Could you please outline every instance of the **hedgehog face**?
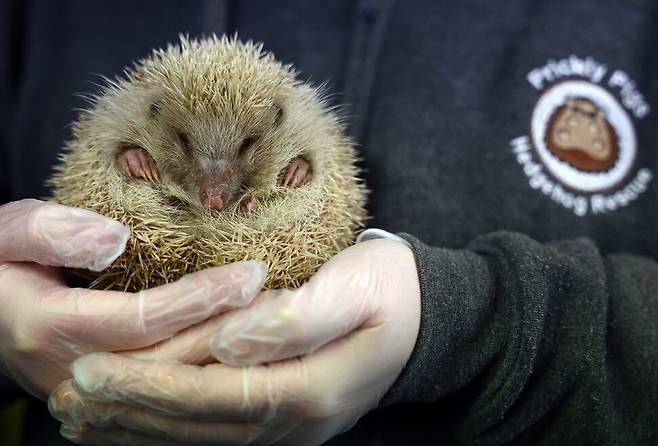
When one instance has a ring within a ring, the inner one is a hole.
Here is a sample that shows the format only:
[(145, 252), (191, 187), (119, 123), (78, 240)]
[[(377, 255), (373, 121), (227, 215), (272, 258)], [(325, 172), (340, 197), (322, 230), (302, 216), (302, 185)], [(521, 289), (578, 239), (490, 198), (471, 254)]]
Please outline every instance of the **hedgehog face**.
[[(313, 152), (320, 152), (327, 137), (326, 131), (336, 124), (327, 114), (317, 90), (297, 80), (293, 69), (278, 62), (259, 45), (214, 37), (198, 41), (182, 38), (180, 45), (157, 51), (126, 72), (127, 78), (113, 82), (90, 115), (99, 118), (112, 136), (103, 143), (111, 142), (112, 152), (127, 173), (132, 174), (141, 170), (130, 166), (147, 157), (157, 169), (157, 175), (164, 185), (176, 186), (184, 191), (183, 201), (219, 209), (238, 198), (244, 190), (275, 186), (283, 171), (293, 160), (303, 157), (307, 174), (316, 160)], [(306, 179), (297, 179), (294, 187), (305, 184)]]
[(150, 104), (150, 121), (148, 127), (150, 153), (157, 165), (163, 180), (181, 186), (193, 200), (206, 204), (213, 194), (221, 197), (222, 205), (235, 200), (242, 192), (253, 186), (252, 180), (268, 161), (268, 151), (272, 150), (271, 145), (281, 138), (278, 134), (283, 118), (283, 109), (272, 101), (272, 105), (264, 107), (253, 107), (242, 109), (238, 115), (231, 110), (223, 110), (219, 113), (206, 110), (184, 110), (177, 103), (163, 97)]

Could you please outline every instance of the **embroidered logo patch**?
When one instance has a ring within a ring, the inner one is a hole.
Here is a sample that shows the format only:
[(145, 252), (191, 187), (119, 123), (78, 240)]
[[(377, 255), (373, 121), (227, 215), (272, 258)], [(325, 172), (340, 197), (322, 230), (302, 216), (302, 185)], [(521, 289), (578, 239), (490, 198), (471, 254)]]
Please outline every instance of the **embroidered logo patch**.
[(609, 74), (607, 67), (590, 58), (583, 59), (571, 56), (559, 61), (550, 61), (544, 66), (530, 71), (527, 76), (529, 83), (540, 92), (530, 116), (530, 132), (511, 141), (512, 150), (529, 180), (529, 185), (580, 216), (610, 212), (628, 205), (644, 192), (654, 176), (649, 169), (636, 167), (637, 141), (632, 118), (642, 119), (650, 112), (650, 108), (628, 75), (619, 69)]

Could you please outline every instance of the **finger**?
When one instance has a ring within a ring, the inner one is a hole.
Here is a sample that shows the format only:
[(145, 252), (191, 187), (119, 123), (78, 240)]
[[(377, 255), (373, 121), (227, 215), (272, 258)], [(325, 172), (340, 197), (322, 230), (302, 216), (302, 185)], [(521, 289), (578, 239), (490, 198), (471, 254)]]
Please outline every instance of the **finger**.
[(119, 428), (126, 431), (164, 438), (171, 441), (188, 443), (239, 444), (246, 444), (255, 438), (260, 430), (257, 426), (242, 422), (207, 422), (163, 415), (128, 406), (117, 402), (103, 402), (86, 399), (78, 394), (72, 386), (70, 381), (66, 381), (55, 389), (48, 400), (48, 405), (51, 415), (67, 426), (89, 426), (106, 430)]
[(136, 153), (140, 167), (142, 170), (143, 176), (150, 180), (151, 180), (150, 175), (150, 173), (148, 163), (145, 153), (143, 150), (137, 150)]
[[(76, 391), (87, 399), (120, 402), (133, 407), (138, 407), (164, 415), (192, 418), (198, 420), (231, 421), (255, 421), (264, 419), (285, 400), (286, 392), (272, 386), (267, 367), (257, 370), (236, 368), (220, 364), (211, 364), (204, 367), (168, 362), (139, 360), (108, 353), (95, 353), (78, 359), (71, 366)], [(300, 374), (296, 372), (294, 379), (296, 385), (301, 385)]]
[(67, 425), (63, 425), (60, 429), (60, 434), (68, 440), (76, 444), (85, 445), (124, 446), (184, 446), (187, 444), (158, 438), (121, 429), (102, 429), (90, 427), (80, 427)]
[(149, 166), (152, 175), (155, 180), (159, 180), (159, 172), (157, 166), (155, 162), (152, 158), (149, 158), (148, 163), (149, 161)]
[(179, 331), (220, 313), (249, 304), (261, 289), (266, 277), (266, 263), (258, 261), (245, 261), (208, 269), (187, 275), (176, 282), (134, 294), (115, 291), (76, 289), (62, 289), (61, 299), (51, 305), (50, 313), (58, 313), (59, 317), (52, 320), (61, 334), (72, 337), (79, 344), (86, 343), (87, 351), (109, 351), (134, 349), (148, 346), (172, 336)]
[(290, 186), (290, 184), (292, 180), (297, 169), (297, 165), (295, 164), (293, 164), (289, 169), (286, 176), (284, 184), (286, 186)]
[(119, 161), (119, 163), (123, 170), (126, 174), (130, 175), (130, 172), (129, 165), (125, 157), (120, 156), (118, 159)]
[(54, 203), (30, 199), (10, 203), (0, 207), (0, 227), (4, 228), (0, 241), (0, 259), (6, 261), (26, 261), (39, 263), (44, 265), (83, 268), (99, 271), (107, 267), (124, 251), (130, 232), (126, 227), (113, 220), (83, 209), (67, 207)]
[(178, 332), (173, 336), (162, 341), (154, 345), (150, 345), (142, 349), (126, 351), (122, 351), (121, 354), (133, 358), (147, 360), (174, 360), (185, 364), (204, 365), (217, 362), (215, 358), (210, 354), (208, 339), (211, 339), (216, 333), (221, 320), (224, 315), (220, 315), (212, 317), (200, 323), (189, 327)]
[(133, 176), (144, 177), (144, 173), (138, 156), (131, 156), (127, 158), (132, 172), (135, 175)]
[(150, 181), (154, 180), (153, 179), (151, 176), (151, 172), (149, 167), (146, 163), (142, 165), (145, 178), (149, 180)]
[(155, 181), (155, 176), (153, 170), (153, 161), (151, 157), (148, 153), (144, 151), (140, 151), (140, 158), (145, 174), (150, 181)]
[[(154, 361), (143, 361), (108, 353), (91, 354), (76, 360), (72, 366), (75, 392), (88, 400), (120, 403), (160, 415), (189, 418), (199, 421), (238, 422), (251, 422), (250, 426), (263, 426), (270, 433), (258, 433), (269, 436), (292, 428), (296, 420), (317, 419), (364, 406), (359, 399), (379, 401), (404, 366), (404, 360), (392, 359), (381, 353), (388, 345), (396, 345), (395, 333), (382, 333), (380, 327), (358, 330), (301, 359), (286, 360), (265, 366), (237, 368), (220, 364), (211, 364), (203, 367)], [(351, 402), (343, 407), (342, 400)]]
[[(353, 295), (338, 284), (332, 284), (334, 289), (319, 286), (313, 280), (296, 291), (282, 290), (266, 293), (252, 306), (238, 310), (222, 318), (216, 335), (210, 340), (210, 353), (222, 363), (237, 365), (250, 365), (268, 363), (313, 352), (328, 343), (347, 334), (363, 324), (378, 306), (364, 303), (365, 299), (358, 295)], [(352, 301), (340, 302), (342, 296), (349, 296)]]

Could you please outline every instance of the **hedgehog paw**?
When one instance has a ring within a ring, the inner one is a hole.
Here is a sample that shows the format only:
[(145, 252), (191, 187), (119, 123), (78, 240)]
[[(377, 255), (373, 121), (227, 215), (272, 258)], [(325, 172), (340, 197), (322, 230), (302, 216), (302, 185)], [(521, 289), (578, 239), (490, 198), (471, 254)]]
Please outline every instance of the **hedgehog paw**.
[(248, 197), (243, 199), (240, 204), (240, 208), (243, 213), (246, 214), (253, 214), (255, 211), (257, 207), (257, 203), (256, 199), (252, 196), (253, 197)]
[(288, 187), (294, 188), (302, 186), (308, 183), (312, 179), (311, 167), (308, 161), (300, 157), (297, 157), (280, 172), (278, 179), (278, 185)]
[(130, 177), (143, 178), (150, 180), (159, 180), (159, 171), (153, 158), (149, 155), (147, 151), (142, 148), (135, 148), (127, 149), (118, 156), (118, 162), (124, 172)]

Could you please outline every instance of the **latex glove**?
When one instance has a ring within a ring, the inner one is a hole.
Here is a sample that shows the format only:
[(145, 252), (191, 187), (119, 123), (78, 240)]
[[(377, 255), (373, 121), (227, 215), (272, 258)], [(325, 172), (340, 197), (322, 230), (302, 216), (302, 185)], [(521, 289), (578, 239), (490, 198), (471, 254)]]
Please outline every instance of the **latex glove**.
[(295, 291), (264, 292), (251, 306), (214, 318), (217, 336), (210, 341), (211, 352), (223, 363), (199, 366), (151, 361), (110, 354), (93, 354), (77, 360), (72, 366), (74, 381), (65, 382), (54, 391), (49, 401), (51, 413), (63, 423), (62, 434), (79, 444), (143, 445), (222, 444), (269, 444), (316, 445), (349, 428), (364, 414), (374, 408), (399, 375), (414, 347), (420, 324), (420, 291), (413, 254), (405, 244), (388, 240), (374, 240), (350, 247), (333, 258), (305, 285)]
[(123, 251), (129, 235), (128, 229), (117, 222), (88, 211), (35, 200), (25, 200), (0, 206), (0, 363), (0, 373), (11, 378), (34, 395), (44, 399), (57, 384), (70, 377), (70, 362), (89, 352), (127, 350), (151, 345), (223, 311), (249, 303), (262, 287), (265, 276), (263, 263), (248, 262), (207, 270), (187, 276), (175, 283), (135, 294), (112, 291), (97, 291), (66, 287), (57, 265), (100, 270), (112, 263)]

